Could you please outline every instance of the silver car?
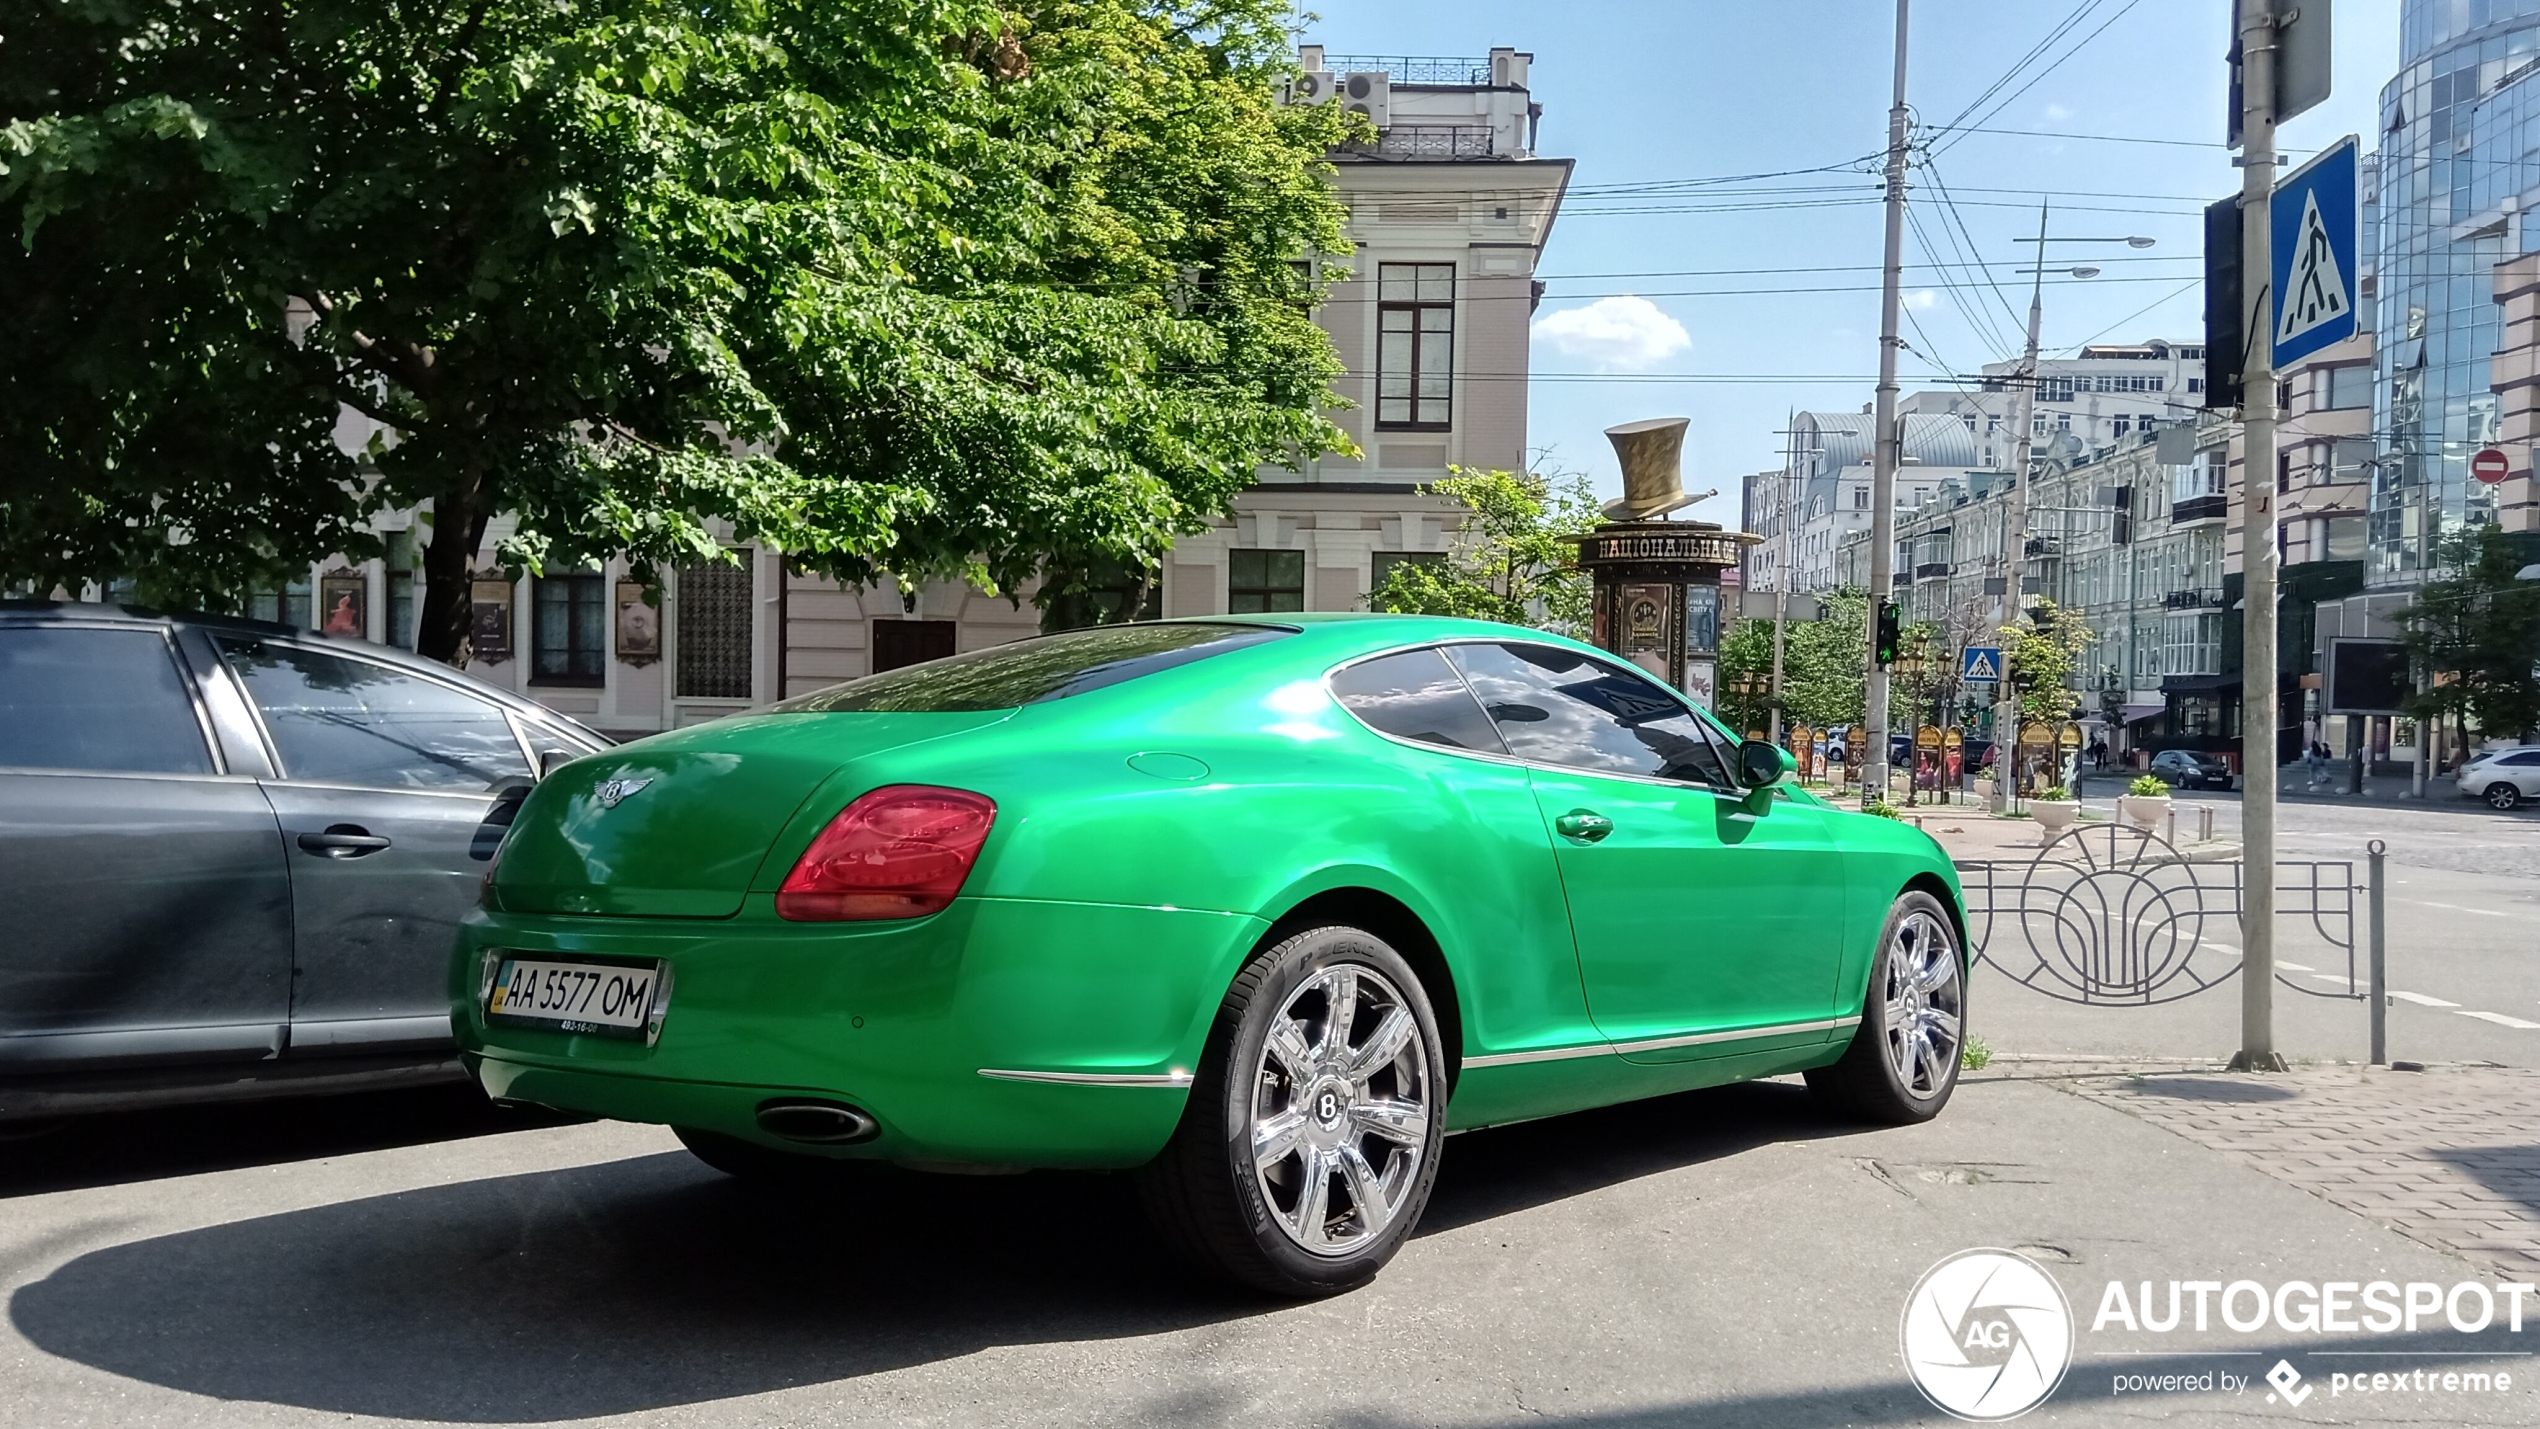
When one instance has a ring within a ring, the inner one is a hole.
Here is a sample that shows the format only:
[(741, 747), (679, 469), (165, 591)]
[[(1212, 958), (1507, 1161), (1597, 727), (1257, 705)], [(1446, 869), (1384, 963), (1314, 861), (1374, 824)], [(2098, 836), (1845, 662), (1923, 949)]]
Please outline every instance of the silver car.
[(449, 950), (512, 812), (543, 767), (606, 746), (603, 738), (534, 704), (403, 652), (260, 622), (154, 613), (96, 604), (0, 603), (0, 983), (0, 1122), (84, 1110), (457, 1076), (446, 990)]
[(2480, 752), (2458, 770), (2456, 786), (2463, 795), (2480, 799), (2498, 810), (2512, 810), (2527, 800), (2540, 799), (2540, 745), (2492, 749)]

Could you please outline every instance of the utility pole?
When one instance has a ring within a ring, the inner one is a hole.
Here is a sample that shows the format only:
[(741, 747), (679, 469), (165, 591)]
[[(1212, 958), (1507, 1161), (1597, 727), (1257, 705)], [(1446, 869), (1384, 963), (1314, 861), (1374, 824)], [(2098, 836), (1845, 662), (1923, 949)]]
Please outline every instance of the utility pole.
[(1866, 645), (1864, 799), (1886, 799), (1889, 756), (1888, 671), (1877, 659), (1876, 643), (1880, 612), (1894, 594), (1894, 489), (1900, 446), (1897, 414), (1901, 265), (1909, 118), (1906, 97), (1909, 0), (1897, 0), (1894, 51), (1894, 79), (1886, 164), (1885, 227), (1878, 385), (1876, 391), (1868, 627), (1864, 632)]
[(1794, 480), (1795, 444), (1791, 439), (1795, 432), (1795, 412), (1785, 418), (1785, 466), (1778, 492), (1778, 516), (1776, 526), (1779, 559), (1775, 579), (1775, 603), (1772, 664), (1769, 697), (1771, 702), (1769, 740), (1779, 746), (1783, 736), (1782, 690), (1784, 671), (1785, 633), (1788, 615), (1788, 588), (1794, 571), (1791, 556), (1791, 493)]
[[(2047, 205), (2042, 202), (2033, 288), (2023, 355), (2015, 392), (2013, 488), (2006, 510), (2003, 627), (2016, 631), (2020, 623), (2037, 383), (2048, 216)], [(2018, 689), (2011, 679), (2009, 640), (2017, 635), (2005, 640), (2001, 679), (1997, 685), (1993, 747), (1994, 769), (1994, 811), (2007, 812), (2017, 788)]]
[(2244, 517), (2242, 531), (2244, 610), (2242, 709), (2243, 822), (2242, 967), (2242, 1046), (2230, 1063), (2235, 1070), (2286, 1070), (2273, 1038), (2277, 763), (2276, 759), (2277, 649), (2276, 382), (2273, 365), (2271, 198), (2275, 175), (2278, 20), (2273, 0), (2238, 0), (2238, 27), (2242, 64), (2242, 256), (2245, 350), (2242, 397)]

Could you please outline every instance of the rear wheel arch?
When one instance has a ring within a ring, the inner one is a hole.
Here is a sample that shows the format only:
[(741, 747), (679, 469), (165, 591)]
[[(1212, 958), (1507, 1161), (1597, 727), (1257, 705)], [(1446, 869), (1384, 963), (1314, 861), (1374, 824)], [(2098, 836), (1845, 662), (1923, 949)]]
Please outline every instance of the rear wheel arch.
[(1422, 982), (1438, 1024), (1450, 1095), (1460, 1072), (1462, 1029), (1460, 998), (1454, 976), (1440, 944), (1424, 919), (1399, 899), (1378, 889), (1352, 886), (1329, 889), (1312, 894), (1275, 917), (1246, 959), (1308, 927), (1336, 923), (1358, 927), (1385, 940), (1409, 963)]
[(1898, 898), (1909, 892), (1923, 892), (1942, 905), (1950, 920), (1958, 945), (1962, 962), (1971, 964), (1975, 955), (1970, 941), (1965, 912), (1955, 891), (1936, 873), (1925, 871), (1911, 876), (1899, 891)]

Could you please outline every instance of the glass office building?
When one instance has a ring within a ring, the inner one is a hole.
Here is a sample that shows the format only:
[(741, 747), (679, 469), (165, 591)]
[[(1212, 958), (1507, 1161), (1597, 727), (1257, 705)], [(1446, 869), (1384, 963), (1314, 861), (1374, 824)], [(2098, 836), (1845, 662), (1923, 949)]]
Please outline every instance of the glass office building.
[(2412, 584), (2428, 566), (2440, 534), (2495, 517), (2493, 496), (2466, 473), (2469, 454), (2498, 437), (2497, 403), (2489, 385), (2489, 358), (2496, 345), (2499, 311), (2491, 297), (2494, 264), (2540, 245), (2540, 226), (2526, 224), (2522, 213), (2540, 189), (2540, 0), (2404, 0), (2400, 73), (2383, 89), (2380, 108), (2379, 241), (2371, 317), (2377, 337), (2376, 423), (2384, 457), (2374, 472), (2367, 530), (2367, 581), (2375, 585)]

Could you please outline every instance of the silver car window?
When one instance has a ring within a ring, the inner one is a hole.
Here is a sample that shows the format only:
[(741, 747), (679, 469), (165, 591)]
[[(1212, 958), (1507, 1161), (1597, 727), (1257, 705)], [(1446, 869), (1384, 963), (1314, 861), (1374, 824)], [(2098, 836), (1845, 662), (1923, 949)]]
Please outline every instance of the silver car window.
[(224, 638), (219, 642), (225, 660), (239, 676), (269, 730), (287, 778), (385, 788), (482, 790), (505, 778), (527, 778), (530, 769), (509, 721), (498, 707), (449, 686), (383, 665), (276, 642)]
[(191, 694), (177, 668), (164, 633), (154, 628), (132, 629), (0, 627), (0, 766), (121, 772), (206, 774), (214, 772)]

